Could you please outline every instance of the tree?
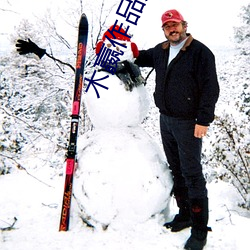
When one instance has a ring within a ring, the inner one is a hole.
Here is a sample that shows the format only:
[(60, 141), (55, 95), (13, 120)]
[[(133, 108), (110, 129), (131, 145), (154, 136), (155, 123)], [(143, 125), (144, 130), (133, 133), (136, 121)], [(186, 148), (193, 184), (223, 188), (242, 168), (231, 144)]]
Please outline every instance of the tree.
[(249, 4), (246, 6), (242, 7), (240, 15), (242, 21), (242, 25), (239, 27), (235, 27), (234, 30), (234, 36), (237, 46), (243, 55), (249, 55), (250, 53), (250, 4)]
[[(68, 144), (68, 135), (70, 127), (70, 113), (72, 98), (74, 77), (74, 73), (71, 68), (66, 65), (49, 59), (45, 57), (40, 60), (32, 55), (19, 56), (15, 51), (9, 56), (2, 57), (0, 61), (0, 115), (2, 124), (0, 128), (0, 174), (4, 174), (12, 172), (17, 167), (24, 164), (31, 168), (39, 168), (43, 165), (54, 169), (57, 173), (62, 174), (64, 156), (66, 152), (66, 148)], [(96, 41), (99, 40), (103, 30), (110, 24), (105, 24), (110, 14), (110, 10), (116, 1), (112, 1), (104, 5), (104, 0), (93, 5), (93, 1), (87, 1), (75, 0), (74, 3), (69, 0), (67, 7), (63, 9), (61, 18), (66, 31), (63, 35), (53, 13), (48, 10), (47, 15), (37, 20), (36, 26), (27, 20), (22, 20), (16, 31), (12, 36), (13, 46), (13, 51), (17, 39), (27, 40), (29, 38), (41, 47), (46, 49), (49, 54), (71, 65), (75, 64), (76, 45), (77, 29), (80, 15), (83, 9), (88, 11), (93, 14), (88, 16), (92, 30), (90, 33), (89, 45), (87, 49), (86, 72), (90, 72), (95, 55), (94, 49)], [(80, 126), (79, 134), (84, 132), (84, 126)], [(88, 117), (82, 116), (84, 122)], [(72, 35), (67, 36), (68, 33)]]
[(216, 172), (215, 177), (221, 179), (231, 182), (237, 189), (242, 197), (243, 201), (240, 205), (248, 209), (250, 208), (250, 125), (250, 83), (249, 85), (250, 74), (249, 70), (250, 66), (250, 55), (249, 51), (250, 47), (250, 4), (242, 8), (242, 12), (240, 16), (242, 17), (242, 26), (234, 28), (235, 34), (235, 42), (237, 53), (232, 58), (227, 60), (219, 70), (219, 80), (221, 87), (221, 93), (218, 112), (214, 123), (213, 130), (214, 136), (210, 136), (209, 141), (212, 149), (208, 147), (205, 152), (207, 163), (210, 163), (213, 168)]
[[(68, 126), (65, 126), (65, 120), (68, 116), (69, 106), (71, 96), (70, 92), (71, 88), (69, 78), (72, 78), (72, 72), (54, 74), (58, 71), (57, 67), (52, 61), (46, 60), (39, 60), (30, 55), (22, 57), (13, 52), (12, 57), (5, 57), (1, 62), (0, 74), (1, 88), (0, 90), (2, 126), (1, 141), (0, 149), (1, 155), (1, 171), (6, 173), (22, 158), (41, 155), (45, 152), (42, 145), (46, 144), (48, 148), (53, 148), (51, 152), (64, 149), (66, 144), (66, 130)], [(18, 28), (20, 38), (29, 37), (36, 39), (34, 27), (25, 19)], [(51, 156), (49, 161), (47, 158), (42, 161), (49, 162), (52, 167), (56, 157)]]

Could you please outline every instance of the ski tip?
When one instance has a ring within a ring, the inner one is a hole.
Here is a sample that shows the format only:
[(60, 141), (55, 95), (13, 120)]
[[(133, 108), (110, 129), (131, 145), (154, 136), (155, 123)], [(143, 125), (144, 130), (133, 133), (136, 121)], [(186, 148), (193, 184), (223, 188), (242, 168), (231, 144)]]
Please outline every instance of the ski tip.
[(82, 13), (81, 18), (81, 20), (87, 20), (87, 15), (84, 13)]
[(88, 21), (87, 16), (85, 13), (82, 13), (80, 20), (80, 26), (87, 26), (88, 25)]

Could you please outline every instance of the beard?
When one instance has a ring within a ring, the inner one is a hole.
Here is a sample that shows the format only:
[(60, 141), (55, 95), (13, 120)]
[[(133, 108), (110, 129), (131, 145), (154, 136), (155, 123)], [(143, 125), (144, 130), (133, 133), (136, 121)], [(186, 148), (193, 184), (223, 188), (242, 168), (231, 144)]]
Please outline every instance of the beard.
[(178, 44), (186, 38), (186, 34), (185, 31), (181, 32), (173, 31), (168, 34), (170, 35), (165, 35), (165, 36), (170, 43), (173, 44), (177, 45)]

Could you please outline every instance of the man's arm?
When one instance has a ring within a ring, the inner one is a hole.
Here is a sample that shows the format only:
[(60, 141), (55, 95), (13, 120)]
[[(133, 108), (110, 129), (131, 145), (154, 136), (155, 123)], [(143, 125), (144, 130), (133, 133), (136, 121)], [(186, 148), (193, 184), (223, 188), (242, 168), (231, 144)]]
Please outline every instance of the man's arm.
[(146, 50), (140, 50), (139, 52), (139, 56), (136, 58), (135, 63), (136, 64), (140, 67), (154, 67), (153, 56), (153, 48)]
[(201, 55), (197, 75), (199, 85), (200, 97), (199, 106), (197, 116), (197, 125), (208, 126), (214, 119), (214, 115), (215, 105), (218, 99), (219, 95), (219, 84), (217, 78), (216, 67), (215, 62), (215, 58), (211, 51), (207, 49), (203, 51)]

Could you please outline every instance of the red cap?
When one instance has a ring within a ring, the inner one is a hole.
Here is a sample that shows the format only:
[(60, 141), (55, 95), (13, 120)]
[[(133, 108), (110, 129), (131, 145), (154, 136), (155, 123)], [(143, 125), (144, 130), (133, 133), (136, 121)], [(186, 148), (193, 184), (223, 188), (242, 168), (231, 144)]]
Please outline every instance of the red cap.
[(161, 21), (162, 19), (162, 26), (163, 26), (168, 22), (172, 21), (173, 22), (180, 22), (184, 21), (184, 18), (183, 17), (177, 10), (173, 9), (174, 10), (169, 10), (165, 12), (162, 16)]
[(111, 39), (115, 39), (123, 41), (130, 41), (130, 38), (124, 34), (126, 34), (126, 31), (122, 28), (119, 27), (121, 26), (116, 25), (115, 28), (113, 24), (109, 29), (112, 33), (112, 29), (113, 30), (114, 35), (116, 38), (113, 37), (111, 33), (107, 30), (103, 35), (102, 39), (103, 41), (107, 38), (105, 36), (109, 37)]
[(136, 59), (139, 55), (139, 51), (138, 48), (136, 44), (132, 42), (131, 41), (129, 37), (123, 34), (126, 34), (126, 31), (116, 24), (115, 28), (113, 24), (109, 29), (110, 30), (112, 30), (114, 35), (116, 38), (113, 37), (111, 33), (107, 30), (103, 35), (102, 40), (97, 43), (96, 46), (96, 50), (95, 48), (96, 54), (99, 54), (102, 46), (105, 40), (106, 40), (106, 36), (111, 39), (116, 39), (122, 41), (126, 41), (131, 43), (131, 49), (133, 53), (133, 55)]

